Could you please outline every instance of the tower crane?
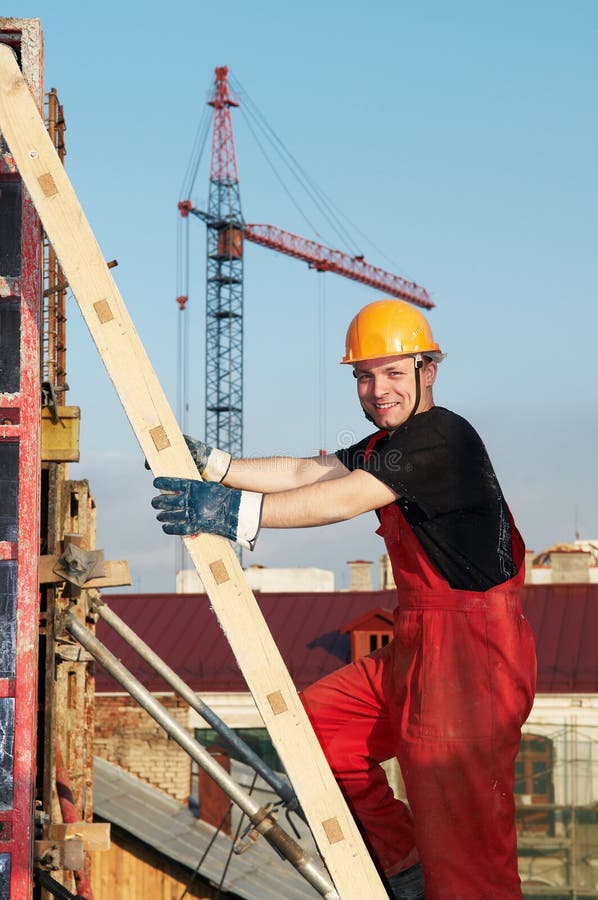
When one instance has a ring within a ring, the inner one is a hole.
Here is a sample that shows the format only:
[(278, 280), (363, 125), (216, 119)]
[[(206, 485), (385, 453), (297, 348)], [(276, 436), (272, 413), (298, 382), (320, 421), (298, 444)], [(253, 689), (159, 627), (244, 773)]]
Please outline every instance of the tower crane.
[[(193, 214), (207, 225), (205, 440), (210, 444), (225, 449), (235, 457), (242, 456), (243, 400), (243, 249), (246, 240), (303, 261), (318, 272), (332, 272), (377, 289), (389, 295), (428, 309), (434, 306), (429, 294), (422, 286), (368, 263), (362, 255), (353, 256), (271, 225), (246, 223), (242, 215), (231, 109), (240, 105), (229, 89), (227, 66), (215, 68), (215, 82), (208, 103), (214, 109), (210, 172), (210, 184), (207, 211), (197, 209), (189, 199), (181, 200), (177, 207), (183, 219)], [(185, 307), (187, 297), (181, 296), (176, 299), (182, 312)]]

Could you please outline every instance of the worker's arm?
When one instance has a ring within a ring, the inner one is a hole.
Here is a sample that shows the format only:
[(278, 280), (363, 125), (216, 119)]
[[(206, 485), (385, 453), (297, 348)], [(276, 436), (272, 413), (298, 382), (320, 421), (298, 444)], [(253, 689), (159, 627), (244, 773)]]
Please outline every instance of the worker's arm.
[(283, 457), (270, 457), (251, 459), (232, 459), (230, 454), (185, 435), (185, 440), (200, 474), (205, 481), (222, 483), (229, 487), (265, 493), (285, 491), (347, 475), (349, 471), (334, 454), (305, 458)]
[(270, 457), (251, 459), (233, 459), (222, 483), (229, 487), (260, 492), (267, 494), (292, 491), (303, 487), (341, 478), (349, 475), (349, 471), (334, 453), (323, 456), (302, 458), (286, 457)]
[(357, 469), (341, 477), (300, 487), (296, 489), (269, 494), (264, 497), (260, 526), (273, 528), (313, 527), (351, 519), (358, 515), (387, 505), (397, 499), (397, 495), (394, 491), (373, 475), (361, 469)]
[(154, 486), (164, 492), (151, 500), (154, 508), (159, 509), (158, 520), (163, 523), (163, 530), (170, 534), (188, 535), (203, 532), (219, 534), (253, 550), (260, 527), (279, 528), (312, 527), (350, 519), (360, 514), (386, 505), (397, 498), (397, 494), (374, 476), (362, 470), (356, 470), (343, 476), (289, 490), (265, 494), (259, 492), (229, 488), (224, 485), (188, 479), (161, 477), (155, 479)]

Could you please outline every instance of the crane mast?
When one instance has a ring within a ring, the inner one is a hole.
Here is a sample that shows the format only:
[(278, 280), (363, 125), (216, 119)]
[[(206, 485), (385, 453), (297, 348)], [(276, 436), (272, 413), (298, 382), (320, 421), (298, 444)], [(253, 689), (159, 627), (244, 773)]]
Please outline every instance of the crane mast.
[(243, 430), (243, 223), (231, 113), (231, 108), (240, 105), (230, 94), (227, 78), (228, 67), (220, 67), (215, 70), (216, 79), (213, 96), (208, 102), (214, 109), (207, 229), (206, 351), (206, 388), (205, 433), (208, 444), (228, 450), (235, 457), (242, 456)]
[[(183, 219), (192, 213), (207, 225), (206, 348), (206, 388), (205, 435), (208, 443), (228, 451), (235, 457), (242, 457), (243, 425), (243, 249), (246, 240), (301, 260), (317, 271), (335, 273), (426, 309), (435, 306), (425, 288), (400, 276), (371, 265), (361, 256), (352, 256), (271, 225), (245, 223), (242, 215), (231, 111), (240, 104), (231, 94), (228, 84), (228, 66), (216, 67), (214, 89), (208, 104), (214, 108), (208, 211), (196, 209), (189, 199), (179, 201), (178, 207)], [(187, 296), (177, 298), (182, 310)]]

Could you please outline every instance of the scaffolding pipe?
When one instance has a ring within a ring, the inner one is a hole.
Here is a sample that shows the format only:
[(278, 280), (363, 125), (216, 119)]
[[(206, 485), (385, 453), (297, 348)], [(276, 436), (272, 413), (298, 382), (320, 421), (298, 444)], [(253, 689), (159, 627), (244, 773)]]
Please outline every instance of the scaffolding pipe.
[(178, 745), (199, 765), (206, 771), (215, 782), (247, 816), (256, 829), (312, 886), (326, 900), (341, 900), (330, 881), (300, 845), (278, 825), (276, 818), (268, 807), (260, 807), (231, 777), (212, 757), (206, 749), (191, 737), (188, 733), (110, 651), (71, 613), (66, 613), (63, 626), (151, 716)]
[(291, 785), (276, 773), (208, 706), (201, 699), (185, 682), (182, 678), (155, 653), (100, 597), (92, 600), (92, 609), (168, 683), (178, 695), (188, 703), (210, 726), (214, 728), (236, 753), (237, 757), (254, 769), (281, 798), (288, 809), (298, 813), (305, 822), (305, 818)]

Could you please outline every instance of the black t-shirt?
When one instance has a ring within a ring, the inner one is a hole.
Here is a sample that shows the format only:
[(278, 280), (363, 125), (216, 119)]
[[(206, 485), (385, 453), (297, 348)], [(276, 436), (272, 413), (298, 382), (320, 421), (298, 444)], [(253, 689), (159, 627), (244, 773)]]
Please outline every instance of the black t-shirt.
[(376, 476), (399, 495), (397, 502), (434, 567), (455, 589), (484, 591), (513, 577), (516, 572), (512, 551), (511, 532), (507, 506), (486, 450), (478, 434), (465, 419), (442, 407), (434, 407), (427, 412), (419, 413), (394, 431), (392, 435), (378, 440), (367, 462), (364, 453), (371, 436), (348, 448), (337, 451), (338, 459), (350, 470), (360, 468)]

